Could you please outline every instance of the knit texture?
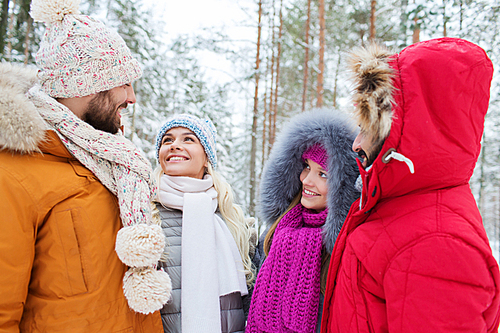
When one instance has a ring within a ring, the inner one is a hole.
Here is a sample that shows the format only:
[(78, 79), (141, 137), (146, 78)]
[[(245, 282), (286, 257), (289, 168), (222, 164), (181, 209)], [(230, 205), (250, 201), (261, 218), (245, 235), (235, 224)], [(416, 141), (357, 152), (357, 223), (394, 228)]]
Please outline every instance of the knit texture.
[(209, 161), (215, 170), (217, 164), (216, 147), (216, 137), (217, 133), (215, 127), (210, 119), (201, 119), (195, 116), (186, 114), (178, 114), (169, 118), (159, 131), (156, 138), (156, 154), (158, 162), (159, 160), (159, 151), (163, 137), (167, 131), (172, 128), (179, 127), (187, 128), (194, 132), (194, 133), (200, 141), (204, 149)]
[(79, 1), (71, 0), (33, 0), (30, 13), (34, 20), (45, 22), (47, 27), (40, 43), (40, 48), (34, 57), (40, 70), (38, 74), (43, 91), (53, 98), (66, 98), (86, 96), (127, 84), (141, 77), (142, 71), (137, 61), (133, 58), (131, 53), (124, 41), (116, 32), (112, 31), (99, 21), (85, 15), (76, 15)]
[(325, 170), (327, 170), (327, 164), (328, 156), (326, 151), (321, 145), (317, 144), (312, 146), (305, 151), (302, 156), (303, 161), (309, 159), (317, 163)]
[[(38, 85), (28, 91), (28, 96), (37, 109), (40, 115), (50, 128), (56, 132), (67, 149), (87, 168), (94, 173), (101, 183), (111, 192), (117, 196), (123, 228), (118, 232), (115, 248), (120, 259), (127, 265), (131, 267), (124, 280), (124, 292), (131, 308), (136, 311), (146, 314), (160, 309), (169, 299), (170, 293), (169, 277), (162, 271), (156, 271), (155, 265), (159, 260), (164, 247), (164, 238), (161, 228), (157, 225), (160, 221), (153, 221), (152, 217), (150, 200), (154, 193), (154, 187), (151, 182), (151, 168), (150, 164), (133, 144), (122, 136), (108, 133), (97, 130), (77, 117), (67, 108), (40, 90)], [(121, 247), (123, 251), (117, 251)]]
[(322, 243), (321, 227), (324, 223), (328, 213), (327, 208), (318, 214), (304, 207), (299, 203), (288, 212), (281, 220), (276, 229), (269, 254), (259, 272), (252, 298), (246, 333), (267, 332), (280, 333), (289, 332), (314, 333), (316, 327), (319, 303), (321, 255)]

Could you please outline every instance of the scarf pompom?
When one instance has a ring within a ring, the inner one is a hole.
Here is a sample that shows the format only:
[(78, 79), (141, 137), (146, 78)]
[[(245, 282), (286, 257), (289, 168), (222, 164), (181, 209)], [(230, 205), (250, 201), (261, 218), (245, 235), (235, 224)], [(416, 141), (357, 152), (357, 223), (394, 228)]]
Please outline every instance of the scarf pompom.
[(151, 267), (146, 268), (130, 268), (126, 273), (123, 280), (123, 289), (129, 305), (132, 310), (144, 314), (152, 313), (161, 309), (166, 302), (170, 299), (172, 287), (171, 280), (168, 274), (161, 270), (156, 270)]
[(154, 265), (158, 262), (165, 247), (165, 237), (160, 226), (156, 225), (137, 224), (131, 226), (123, 227), (117, 234), (115, 249), (121, 261), (131, 267), (141, 267)]

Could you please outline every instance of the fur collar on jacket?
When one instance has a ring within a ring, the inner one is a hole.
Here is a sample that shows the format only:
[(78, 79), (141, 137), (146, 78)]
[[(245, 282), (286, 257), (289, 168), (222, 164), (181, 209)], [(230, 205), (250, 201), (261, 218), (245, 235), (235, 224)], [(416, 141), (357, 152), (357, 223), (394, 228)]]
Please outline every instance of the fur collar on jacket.
[(360, 195), (354, 186), (359, 171), (355, 160), (356, 156), (351, 147), (356, 134), (354, 127), (348, 120), (347, 116), (331, 110), (315, 110), (317, 111), (303, 113), (293, 118), (283, 129), (274, 145), (264, 169), (260, 186), (260, 216), (269, 227), (286, 210), (295, 196), (301, 189), (300, 174), (303, 169), (302, 155), (305, 150), (316, 143), (323, 144), (328, 154), (328, 182), (329, 194), (327, 200), (329, 212), (323, 230), (323, 239), (326, 249), (331, 252), (336, 239), (352, 203)]
[(36, 69), (8, 63), (0, 63), (0, 150), (6, 149), (20, 153), (30, 153), (38, 150), (38, 145), (45, 137), (46, 125), (33, 103), (26, 96), (26, 92), (38, 81)]

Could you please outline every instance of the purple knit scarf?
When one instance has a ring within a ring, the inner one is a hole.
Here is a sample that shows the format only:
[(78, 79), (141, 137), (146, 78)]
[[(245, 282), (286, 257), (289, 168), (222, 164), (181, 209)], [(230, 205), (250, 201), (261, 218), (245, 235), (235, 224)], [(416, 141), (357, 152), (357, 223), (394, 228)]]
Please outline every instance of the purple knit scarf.
[(299, 203), (288, 212), (280, 221), (275, 231), (270, 251), (259, 272), (252, 297), (246, 332), (251, 333), (264, 332), (281, 333), (290, 332), (311, 333), (315, 332), (318, 314), (319, 300), (322, 239), (321, 227), (324, 223), (327, 216), (327, 208), (318, 214), (304, 207)]

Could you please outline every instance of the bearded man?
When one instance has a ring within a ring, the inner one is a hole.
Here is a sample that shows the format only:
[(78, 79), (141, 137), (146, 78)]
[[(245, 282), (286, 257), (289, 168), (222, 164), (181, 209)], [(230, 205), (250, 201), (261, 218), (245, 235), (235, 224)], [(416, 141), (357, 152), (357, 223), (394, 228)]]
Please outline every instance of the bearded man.
[(124, 138), (120, 130), (121, 111), (137, 101), (131, 83), (142, 75), (141, 68), (120, 36), (93, 18), (78, 14), (78, 1), (34, 0), (30, 12), (35, 21), (43, 21), (48, 25), (36, 57), (38, 71), (5, 63), (0, 64), (0, 261), (0, 332), (163, 332), (159, 310), (169, 297), (171, 287), (168, 275), (155, 266), (163, 251), (164, 235), (152, 216), (149, 202), (154, 189), (150, 180), (151, 166), (132, 143)]

